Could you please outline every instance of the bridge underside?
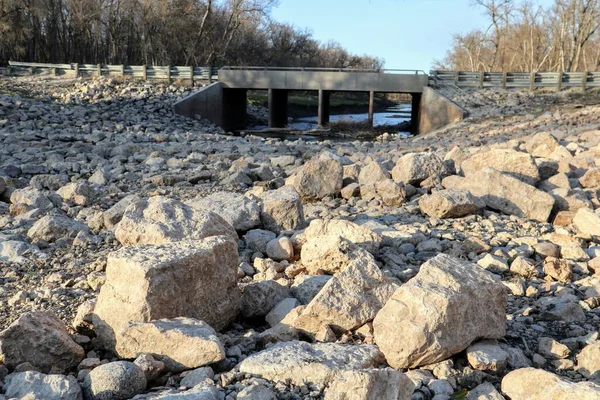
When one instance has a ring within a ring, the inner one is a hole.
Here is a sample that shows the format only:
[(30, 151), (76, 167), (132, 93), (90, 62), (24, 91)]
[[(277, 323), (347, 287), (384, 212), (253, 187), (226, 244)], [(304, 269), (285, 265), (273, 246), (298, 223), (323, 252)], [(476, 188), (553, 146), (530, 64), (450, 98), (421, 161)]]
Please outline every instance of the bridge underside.
[[(330, 100), (332, 92), (369, 92), (369, 123), (373, 125), (374, 103), (375, 93), (407, 93), (412, 95), (411, 131), (415, 133), (422, 133), (439, 127), (463, 116), (464, 112), (458, 107), (427, 87), (428, 77), (422, 74), (393, 74), (376, 72), (332, 71), (312, 71), (246, 70), (219, 70), (219, 81), (176, 103), (174, 109), (176, 113), (194, 118), (205, 118), (227, 130), (244, 129), (247, 124), (247, 90), (268, 90), (269, 127), (278, 128), (286, 127), (288, 120), (288, 91), (317, 91), (319, 100), (318, 109), (318, 125), (327, 127), (330, 117)], [(428, 110), (434, 110), (433, 114)]]

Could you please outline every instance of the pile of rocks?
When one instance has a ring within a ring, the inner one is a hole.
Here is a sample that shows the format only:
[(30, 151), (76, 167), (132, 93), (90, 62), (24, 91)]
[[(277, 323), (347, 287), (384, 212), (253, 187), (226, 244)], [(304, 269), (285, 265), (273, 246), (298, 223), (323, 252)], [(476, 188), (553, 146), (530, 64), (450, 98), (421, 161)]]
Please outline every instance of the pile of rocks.
[[(587, 107), (567, 116), (541, 116), (518, 127), (509, 120), (495, 126), (494, 144), (482, 145), (480, 136), (466, 140), (461, 126), (440, 140), (435, 134), (392, 142), (295, 142), (205, 133), (204, 122), (183, 120), (159, 104), (167, 93), (182, 93), (177, 87), (153, 87), (129, 83), (103, 81), (37, 85), (41, 100), (0, 94), (0, 399), (273, 399), (600, 399), (600, 174), (596, 161), (600, 156), (599, 107)], [(29, 88), (29, 80), (2, 80), (1, 87)], [(472, 122), (471, 130), (490, 126), (491, 121)]]

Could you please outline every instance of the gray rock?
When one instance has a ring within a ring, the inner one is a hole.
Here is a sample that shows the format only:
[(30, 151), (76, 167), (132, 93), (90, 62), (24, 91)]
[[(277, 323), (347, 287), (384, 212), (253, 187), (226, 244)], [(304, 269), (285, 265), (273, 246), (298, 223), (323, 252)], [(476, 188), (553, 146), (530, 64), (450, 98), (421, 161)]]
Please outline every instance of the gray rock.
[(277, 382), (284, 382), (289, 379), (293, 384), (300, 385), (309, 383), (318, 384), (326, 384), (332, 381), (339, 372), (377, 367), (383, 362), (383, 356), (374, 345), (348, 345), (324, 343), (310, 344), (305, 342), (291, 341), (292, 342), (279, 343), (267, 349), (248, 357), (239, 364), (240, 372), (254, 375)]
[(292, 186), (286, 185), (276, 190), (268, 191), (262, 195), (262, 201), (261, 220), (265, 229), (278, 233), (284, 230), (297, 230), (302, 229), (305, 225), (304, 214), (301, 200), (298, 191)]
[(290, 184), (296, 187), (301, 197), (307, 199), (321, 199), (328, 196), (335, 196), (339, 194), (342, 187), (343, 175), (343, 168), (341, 162), (333, 155), (329, 153), (324, 153), (310, 160), (300, 168), (296, 175), (291, 177), (286, 183)]
[(258, 317), (264, 317), (281, 301), (289, 297), (289, 289), (272, 280), (265, 280), (251, 283), (243, 287), (242, 294), (240, 311), (242, 315), (247, 318)]
[(145, 374), (136, 364), (126, 361), (118, 361), (102, 365), (92, 370), (86, 377), (82, 385), (86, 399), (93, 400), (125, 400), (129, 399), (145, 390), (147, 385)]
[(12, 369), (23, 363), (29, 363), (43, 372), (47, 372), (51, 370), (65, 371), (78, 365), (85, 355), (84, 349), (72, 340), (65, 325), (57, 317), (47, 312), (37, 311), (23, 314), (0, 334), (0, 362)]
[(211, 211), (220, 216), (226, 221), (233, 226), (236, 231), (245, 232), (260, 225), (260, 206), (249, 198), (234, 192), (217, 192), (205, 197), (186, 201), (185, 204), (195, 209)]
[(60, 375), (47, 375), (33, 371), (26, 372), (19, 372), (11, 374), (6, 377), (4, 389), (5, 393), (8, 398), (21, 400), (32, 399), (55, 400), (82, 400), (82, 391), (76, 379), (72, 376), (67, 377)]
[(81, 231), (87, 231), (88, 229), (87, 225), (76, 221), (68, 217), (60, 215), (47, 215), (38, 220), (27, 232), (27, 236), (31, 239), (39, 239), (51, 242), (53, 242), (64, 237), (73, 238)]

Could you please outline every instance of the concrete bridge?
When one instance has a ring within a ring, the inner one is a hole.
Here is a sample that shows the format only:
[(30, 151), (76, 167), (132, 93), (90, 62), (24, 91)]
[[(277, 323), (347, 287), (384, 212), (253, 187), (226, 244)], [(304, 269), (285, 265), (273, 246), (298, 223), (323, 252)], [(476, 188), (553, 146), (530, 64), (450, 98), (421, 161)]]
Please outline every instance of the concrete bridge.
[[(318, 125), (325, 126), (329, 123), (330, 111), (330, 97), (332, 92), (369, 92), (369, 123), (373, 125), (374, 101), (375, 93), (406, 93), (412, 96), (412, 131), (416, 133), (431, 130), (431, 117), (435, 120), (442, 114), (442, 121), (434, 121), (433, 125), (447, 124), (450, 120), (462, 119), (464, 112), (445, 98), (440, 98), (435, 92), (428, 88), (428, 76), (421, 71), (392, 70), (321, 69), (297, 68), (229, 67), (224, 67), (218, 73), (219, 81), (204, 88), (174, 105), (175, 112), (193, 118), (199, 116), (207, 119), (227, 130), (242, 129), (247, 125), (247, 90), (268, 90), (269, 127), (284, 128), (288, 121), (288, 91), (318, 91)], [(438, 115), (429, 115), (432, 110)]]

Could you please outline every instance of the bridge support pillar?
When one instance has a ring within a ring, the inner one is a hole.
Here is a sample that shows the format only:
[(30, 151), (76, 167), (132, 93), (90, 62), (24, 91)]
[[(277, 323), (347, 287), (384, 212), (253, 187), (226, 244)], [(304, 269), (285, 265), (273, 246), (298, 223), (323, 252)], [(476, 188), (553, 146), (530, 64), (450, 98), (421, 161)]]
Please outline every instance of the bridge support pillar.
[(222, 91), (222, 127), (227, 130), (240, 129), (247, 126), (247, 89), (236, 89), (224, 88)]
[(422, 93), (411, 93), (412, 100), (411, 111), (411, 133), (415, 134), (419, 134), (419, 123), (420, 113), (421, 101)]
[(330, 98), (331, 92), (324, 90), (318, 90), (318, 126), (323, 127), (329, 125), (330, 119)]
[(368, 119), (368, 123), (370, 127), (374, 127), (374, 102), (375, 92), (370, 90), (369, 95), (369, 100)]
[(269, 118), (268, 123), (270, 128), (284, 128), (288, 122), (288, 90), (276, 89), (268, 89), (268, 98)]

